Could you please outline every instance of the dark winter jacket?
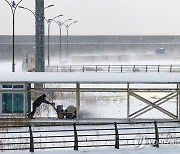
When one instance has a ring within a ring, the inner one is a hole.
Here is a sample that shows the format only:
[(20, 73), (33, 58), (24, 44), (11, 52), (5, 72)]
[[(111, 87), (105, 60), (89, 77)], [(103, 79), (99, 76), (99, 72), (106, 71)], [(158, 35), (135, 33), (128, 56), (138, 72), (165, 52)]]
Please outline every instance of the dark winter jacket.
[(34, 107), (38, 107), (43, 103), (49, 104), (51, 103), (44, 98), (46, 97), (40, 96), (34, 101), (33, 106)]

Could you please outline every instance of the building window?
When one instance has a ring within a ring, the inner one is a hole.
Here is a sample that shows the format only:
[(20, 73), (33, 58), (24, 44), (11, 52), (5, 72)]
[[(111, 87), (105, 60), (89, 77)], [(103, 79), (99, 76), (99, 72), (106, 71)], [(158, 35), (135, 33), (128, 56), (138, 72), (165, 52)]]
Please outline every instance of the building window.
[[(19, 113), (24, 113), (24, 93), (16, 92), (3, 92), (2, 95), (2, 113), (7, 114), (16, 113), (14, 114)], [(2, 88), (5, 89), (15, 89), (24, 88), (24, 85), (2, 85)]]

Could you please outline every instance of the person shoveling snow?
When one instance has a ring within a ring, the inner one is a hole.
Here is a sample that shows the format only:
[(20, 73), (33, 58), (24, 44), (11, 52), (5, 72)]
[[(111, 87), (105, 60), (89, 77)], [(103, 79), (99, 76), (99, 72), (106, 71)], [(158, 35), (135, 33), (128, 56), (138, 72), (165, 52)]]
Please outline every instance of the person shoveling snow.
[(76, 107), (72, 106), (72, 105), (67, 107), (64, 111), (63, 109), (63, 105), (57, 105), (57, 107), (55, 107), (55, 103), (53, 102), (54, 103), (50, 103), (50, 102), (46, 100), (46, 94), (44, 94), (40, 96), (33, 102), (33, 111), (27, 114), (27, 117), (30, 119), (34, 119), (34, 115), (37, 109), (42, 103), (49, 104), (53, 107), (57, 114), (57, 116), (59, 119), (63, 119), (65, 117), (69, 119), (77, 118), (76, 117)]
[(46, 94), (44, 94), (40, 96), (33, 102), (33, 111), (27, 114), (27, 116), (29, 119), (33, 119), (34, 117), (34, 115), (37, 109), (42, 103), (49, 104), (53, 106), (56, 105), (54, 103), (50, 103), (50, 102), (46, 100)]

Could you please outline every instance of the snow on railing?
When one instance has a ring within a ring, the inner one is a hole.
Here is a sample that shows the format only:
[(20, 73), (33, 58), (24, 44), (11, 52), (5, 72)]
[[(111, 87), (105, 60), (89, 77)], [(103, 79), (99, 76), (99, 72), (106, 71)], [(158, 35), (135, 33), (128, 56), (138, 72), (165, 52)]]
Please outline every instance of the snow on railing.
[(69, 124), (64, 123), (60, 125), (34, 125), (28, 124), (25, 126), (0, 126), (0, 151), (21, 150), (28, 150), (32, 152), (39, 149), (63, 149), (68, 148), (76, 150), (86, 148), (107, 147), (111, 147), (117, 149), (124, 146), (133, 146), (137, 148), (143, 148), (146, 146), (151, 146), (158, 147), (161, 145), (176, 145), (180, 144), (180, 127), (178, 123), (174, 121), (164, 122), (159, 122), (156, 121), (152, 122), (144, 122), (116, 123), (118, 122), (110, 123), (67, 123)]
[(180, 65), (64, 65), (62, 66), (46, 66), (46, 71), (49, 72), (116, 72), (120, 73), (129, 72), (180, 72)]

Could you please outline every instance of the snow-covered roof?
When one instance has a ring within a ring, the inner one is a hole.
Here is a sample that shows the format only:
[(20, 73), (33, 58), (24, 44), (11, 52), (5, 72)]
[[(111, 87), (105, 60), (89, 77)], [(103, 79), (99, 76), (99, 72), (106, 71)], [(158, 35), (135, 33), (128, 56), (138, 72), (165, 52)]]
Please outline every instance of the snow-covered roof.
[(0, 82), (45, 82), (43, 83), (50, 82), (71, 83), (180, 83), (180, 73), (163, 73), (165, 72), (159, 73), (139, 73), (141, 72), (135, 73), (98, 73), (90, 72), (86, 73), (78, 72), (50, 72), (13, 72), (15, 73), (8, 72), (10, 73), (4, 72), (6, 73), (0, 73)]

